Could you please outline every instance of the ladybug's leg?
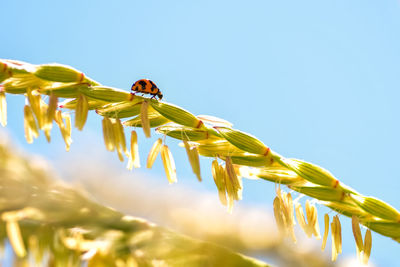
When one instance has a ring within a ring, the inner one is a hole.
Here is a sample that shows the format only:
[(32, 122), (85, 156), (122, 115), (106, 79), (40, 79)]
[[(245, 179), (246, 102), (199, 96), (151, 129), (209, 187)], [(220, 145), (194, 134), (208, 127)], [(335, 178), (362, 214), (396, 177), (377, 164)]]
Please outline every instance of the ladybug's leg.
[(129, 100), (133, 100), (135, 96), (136, 92), (134, 91), (132, 91), (130, 92), (131, 96), (129, 99)]
[(151, 99), (155, 99), (156, 95), (154, 94), (153, 93)]

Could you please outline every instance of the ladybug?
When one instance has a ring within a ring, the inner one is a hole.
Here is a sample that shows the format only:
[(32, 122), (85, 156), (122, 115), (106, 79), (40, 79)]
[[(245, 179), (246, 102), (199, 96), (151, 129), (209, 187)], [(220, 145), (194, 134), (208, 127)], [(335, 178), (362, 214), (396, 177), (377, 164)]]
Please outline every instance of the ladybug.
[(154, 98), (157, 96), (159, 99), (160, 100), (162, 99), (163, 95), (160, 90), (155, 84), (154, 82), (148, 79), (140, 79), (133, 84), (131, 88), (132, 93), (134, 96), (136, 92), (139, 92), (145, 94), (150, 94), (153, 96), (150, 98)]

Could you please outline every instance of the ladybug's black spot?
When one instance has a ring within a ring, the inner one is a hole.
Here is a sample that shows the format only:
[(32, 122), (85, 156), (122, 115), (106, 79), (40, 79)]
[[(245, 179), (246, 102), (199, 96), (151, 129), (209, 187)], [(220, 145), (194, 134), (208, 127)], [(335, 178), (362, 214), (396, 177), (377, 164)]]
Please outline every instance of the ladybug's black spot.
[(150, 89), (151, 93), (153, 94), (157, 94), (157, 93), (159, 90), (155, 84), (150, 79), (149, 81), (152, 86)]
[(146, 92), (146, 87), (147, 83), (144, 81), (142, 80), (138, 82), (140, 84), (142, 88), (142, 90), (139, 89), (138, 91), (141, 91)]
[(153, 81), (149, 80), (150, 84), (151, 82), (152, 87), (158, 88), (157, 87)]

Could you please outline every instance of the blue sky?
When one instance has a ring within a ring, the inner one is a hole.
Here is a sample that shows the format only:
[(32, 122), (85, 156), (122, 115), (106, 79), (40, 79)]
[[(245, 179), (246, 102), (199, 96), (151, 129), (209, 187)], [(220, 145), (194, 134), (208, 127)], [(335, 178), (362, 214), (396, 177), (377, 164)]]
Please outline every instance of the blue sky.
[[(182, 106), (195, 114), (209, 114), (231, 121), (236, 128), (252, 133), (283, 156), (305, 159), (327, 168), (343, 182), (364, 194), (379, 197), (400, 209), (398, 164), (400, 145), (399, 137), (400, 61), (400, 1), (167, 1), (10, 1), (2, 3), (0, 58), (11, 58), (37, 64), (55, 62), (71, 65), (104, 84), (128, 90), (133, 82), (143, 77), (152, 78), (163, 92), (166, 101)], [(23, 97), (9, 97), (9, 131), (26, 150), (52, 158), (63, 152), (63, 145), (57, 136), (50, 146), (42, 138), (31, 145), (24, 144), (22, 121)], [(392, 266), (396, 261), (399, 244), (373, 233), (372, 261), (379, 266)], [(273, 199), (274, 184), (247, 181), (245, 185), (244, 202), (271, 204)], [(343, 218), (344, 232), (344, 253), (350, 255), (356, 253), (348, 219)], [(182, 181), (202, 190), (215, 190), (207, 165), (203, 170), (205, 182), (200, 184)], [(100, 119), (91, 114), (86, 131), (96, 133), (100, 127)], [(85, 132), (73, 134), (75, 146), (84, 145)], [(141, 137), (143, 154), (151, 145), (151, 141)], [(190, 177), (190, 170), (178, 167), (178, 176)], [(175, 153), (177, 162), (186, 160), (184, 153)], [(164, 175), (162, 168), (155, 168), (154, 173)], [(210, 163), (204, 159), (203, 166)]]

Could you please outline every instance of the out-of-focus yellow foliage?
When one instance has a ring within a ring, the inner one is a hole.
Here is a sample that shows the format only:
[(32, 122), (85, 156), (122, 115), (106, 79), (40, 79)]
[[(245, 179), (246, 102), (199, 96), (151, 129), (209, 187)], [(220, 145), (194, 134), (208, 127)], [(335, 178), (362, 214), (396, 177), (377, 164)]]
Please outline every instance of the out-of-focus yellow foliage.
[(0, 211), (1, 215), (0, 232), (1, 245), (8, 238), (17, 258), (14, 262), (15, 266), (32, 266), (36, 264), (54, 266), (79, 266), (86, 261), (89, 266), (268, 266), (263, 262), (247, 257), (211, 243), (197, 240), (173, 232), (136, 217), (128, 216), (92, 201), (82, 193), (52, 178), (53, 174), (46, 162), (33, 157), (25, 158), (19, 155), (6, 145), (7, 140), (2, 136), (0, 143)]

